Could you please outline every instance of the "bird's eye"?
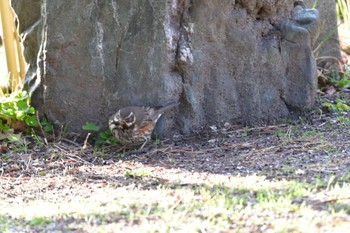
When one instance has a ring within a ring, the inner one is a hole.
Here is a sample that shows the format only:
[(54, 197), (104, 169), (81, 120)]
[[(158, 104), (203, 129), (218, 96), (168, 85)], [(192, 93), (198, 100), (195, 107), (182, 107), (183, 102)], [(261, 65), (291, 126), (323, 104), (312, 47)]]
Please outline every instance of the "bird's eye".
[(133, 112), (131, 112), (128, 116), (124, 118), (123, 123), (126, 124), (129, 128), (132, 124), (136, 123), (134, 122), (136, 121), (135, 116)]
[(125, 118), (124, 121), (126, 123), (132, 123), (134, 121), (134, 117), (133, 116), (131, 117)]

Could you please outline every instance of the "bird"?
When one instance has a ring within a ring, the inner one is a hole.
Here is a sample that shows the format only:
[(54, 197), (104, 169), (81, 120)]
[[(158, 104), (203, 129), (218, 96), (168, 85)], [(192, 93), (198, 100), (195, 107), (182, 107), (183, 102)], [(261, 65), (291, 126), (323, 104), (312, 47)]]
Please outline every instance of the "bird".
[(117, 140), (121, 144), (127, 147), (137, 147), (141, 145), (140, 150), (150, 141), (153, 131), (157, 122), (162, 115), (168, 110), (178, 105), (178, 102), (170, 102), (160, 107), (148, 107), (130, 106), (119, 109), (117, 112), (110, 117), (108, 122), (109, 128), (113, 135)]

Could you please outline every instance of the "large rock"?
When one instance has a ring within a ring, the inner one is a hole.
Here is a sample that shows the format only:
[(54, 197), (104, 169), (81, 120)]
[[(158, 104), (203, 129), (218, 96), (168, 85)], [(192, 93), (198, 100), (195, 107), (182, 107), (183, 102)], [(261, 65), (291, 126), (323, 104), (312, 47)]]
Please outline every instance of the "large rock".
[(108, 117), (119, 107), (130, 105), (161, 105), (172, 100), (180, 101), (180, 106), (167, 116), (165, 131), (168, 135), (174, 131), (189, 132), (193, 129), (220, 122), (253, 122), (262, 119), (266, 120), (287, 116), (292, 111), (301, 111), (312, 106), (315, 93), (315, 62), (312, 52), (311, 44), (317, 29), (317, 11), (305, 9), (291, 0), (239, 0), (170, 0), (164, 1), (128, 0), (34, 1), (35, 5), (24, 4), (25, 0), (13, 0), (13, 5), (18, 13), (20, 21), (25, 20), (30, 11), (36, 14), (21, 27), (22, 33), (27, 29), (26, 58), (31, 65), (27, 78), (34, 91), (33, 102), (42, 114), (46, 114), (49, 120), (68, 124), (68, 131), (79, 132), (86, 121), (92, 121), (106, 127)]

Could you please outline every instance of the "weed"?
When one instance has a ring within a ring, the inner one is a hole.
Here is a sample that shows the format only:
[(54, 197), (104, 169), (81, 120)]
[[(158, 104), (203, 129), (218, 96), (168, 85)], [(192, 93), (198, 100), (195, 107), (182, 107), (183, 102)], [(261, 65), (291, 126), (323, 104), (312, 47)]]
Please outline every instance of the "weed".
[(315, 135), (319, 135), (323, 134), (319, 132), (318, 131), (314, 129), (310, 131), (306, 131), (303, 133), (303, 137), (306, 138), (311, 138), (317, 136)]
[(95, 136), (94, 137), (94, 142), (95, 146), (99, 146), (100, 147), (108, 144), (111, 145), (115, 145), (117, 144), (117, 140), (116, 139), (112, 134), (110, 130), (108, 129), (104, 131), (101, 131), (101, 128), (94, 123), (90, 122), (86, 122), (85, 125), (82, 126), (83, 130), (92, 132)]
[(30, 97), (27, 91), (19, 91), (8, 94), (1, 93), (0, 104), (0, 140), (6, 140), (12, 144), (11, 148), (17, 150), (21, 148), (26, 149), (26, 144), (22, 137), (22, 133), (31, 133), (38, 142), (42, 143), (39, 139), (34, 130), (34, 128), (38, 128), (40, 126), (41, 130), (47, 132), (52, 132), (53, 130), (52, 124), (49, 123), (46, 118), (42, 118), (42, 122), (40, 122), (35, 110), (30, 104)]
[(34, 217), (28, 222), (30, 226), (40, 226), (50, 224), (52, 221), (50, 219), (43, 217)]
[(104, 130), (106, 131), (99, 132), (96, 138), (95, 139), (95, 144), (98, 146), (103, 146), (107, 144), (114, 145), (118, 144), (116, 139), (112, 134), (110, 130)]
[(40, 121), (40, 123), (42, 127), (44, 132), (47, 133), (52, 133), (54, 131), (53, 126), (50, 122), (49, 123), (46, 117), (43, 117)]
[(153, 142), (154, 145), (160, 145), (161, 143), (161, 141), (157, 135), (156, 136)]
[(336, 113), (338, 122), (345, 126), (349, 126), (350, 124), (350, 120), (348, 116), (348, 115), (350, 111), (350, 107), (347, 103), (347, 102), (341, 99), (337, 98), (334, 103), (330, 102), (326, 102), (322, 104), (323, 107), (327, 109)]
[(342, 113), (344, 113), (350, 111), (350, 107), (348, 106), (346, 102), (340, 99), (336, 99), (335, 101), (336, 101), (335, 105), (331, 106), (334, 108), (332, 110)]
[(125, 171), (124, 175), (127, 177), (134, 178), (140, 178), (147, 177), (151, 176), (151, 173), (145, 170), (129, 170)]
[(274, 136), (278, 138), (279, 138), (283, 137), (284, 133), (282, 129), (280, 128), (279, 127), (275, 133), (274, 131)]
[(11, 129), (22, 131), (26, 131), (26, 127), (38, 127), (38, 123), (34, 108), (30, 106), (30, 95), (25, 91), (9, 94), (5, 94), (0, 100), (0, 132), (5, 135)]
[(292, 134), (293, 128), (292, 126), (290, 127), (285, 131), (284, 129), (280, 128), (279, 127), (275, 133), (274, 131), (274, 136), (278, 138), (279, 139), (283, 140), (282, 144), (284, 145), (285, 144), (292, 139)]
[(344, 64), (343, 71), (339, 72), (334, 68), (331, 70), (329, 75), (325, 76), (325, 77), (330, 85), (332, 85), (339, 89), (342, 89), (348, 87), (350, 83), (350, 80), (348, 79), (349, 73), (350, 75), (350, 70), (349, 66), (345, 65)]
[(82, 126), (83, 130), (96, 132), (100, 131), (100, 127), (95, 124), (91, 122), (86, 122), (85, 125)]
[(31, 133), (32, 136), (39, 145), (44, 146), (45, 145), (40, 139), (34, 130), (32, 128), (32, 135)]
[(0, 232), (8, 232), (9, 226), (9, 221), (8, 217), (1, 215), (0, 216)]

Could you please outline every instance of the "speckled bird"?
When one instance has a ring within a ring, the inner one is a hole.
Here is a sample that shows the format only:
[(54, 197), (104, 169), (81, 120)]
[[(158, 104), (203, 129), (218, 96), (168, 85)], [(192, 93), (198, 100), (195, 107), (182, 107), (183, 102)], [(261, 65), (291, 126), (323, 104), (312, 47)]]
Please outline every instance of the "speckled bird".
[(109, 128), (114, 136), (118, 141), (121, 144), (128, 147), (137, 147), (141, 145), (140, 150), (150, 141), (152, 133), (159, 118), (168, 110), (178, 105), (179, 104), (175, 102), (171, 102), (161, 107), (143, 107), (131, 106), (122, 108), (118, 110), (115, 114), (110, 117), (109, 122)]

